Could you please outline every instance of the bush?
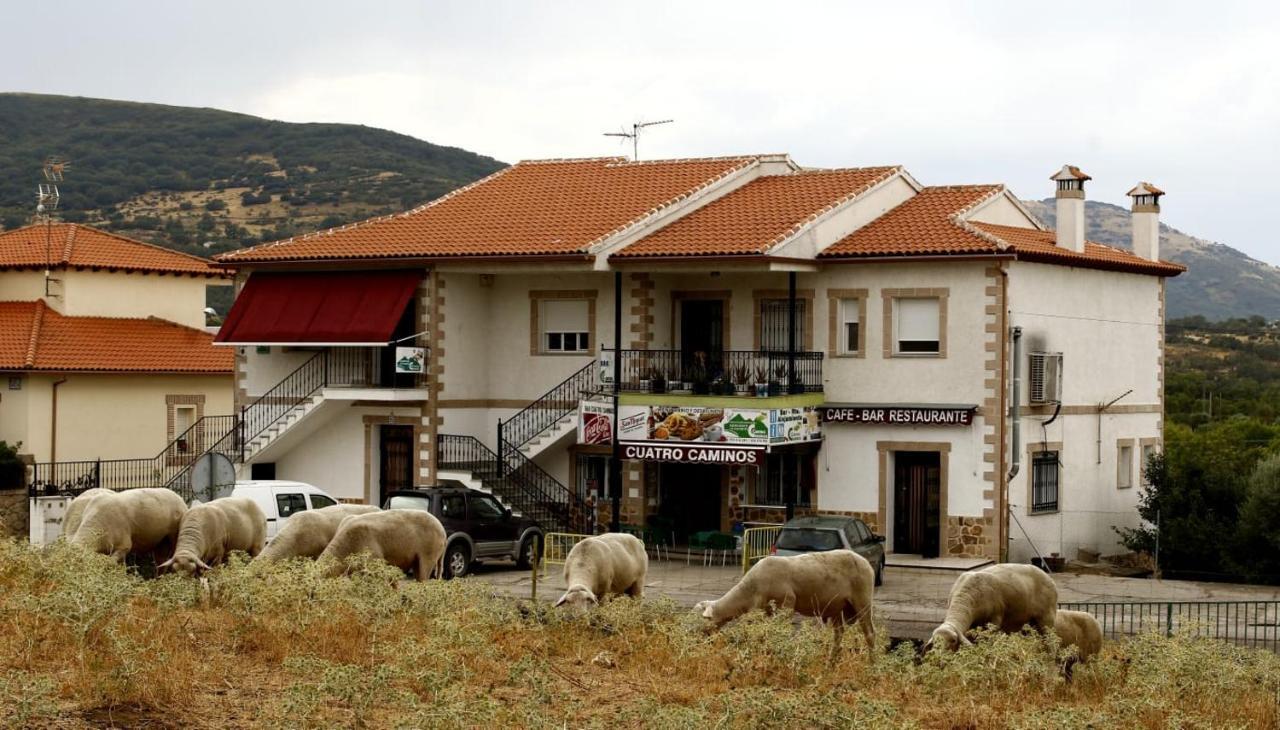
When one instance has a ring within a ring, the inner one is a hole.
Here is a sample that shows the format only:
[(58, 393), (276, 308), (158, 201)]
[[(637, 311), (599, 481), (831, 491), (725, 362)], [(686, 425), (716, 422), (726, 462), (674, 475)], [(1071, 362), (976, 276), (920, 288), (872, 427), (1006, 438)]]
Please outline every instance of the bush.
[(204, 207), (206, 211), (211, 212), (221, 211), (226, 209), (227, 205), (224, 200), (215, 198), (206, 202)]

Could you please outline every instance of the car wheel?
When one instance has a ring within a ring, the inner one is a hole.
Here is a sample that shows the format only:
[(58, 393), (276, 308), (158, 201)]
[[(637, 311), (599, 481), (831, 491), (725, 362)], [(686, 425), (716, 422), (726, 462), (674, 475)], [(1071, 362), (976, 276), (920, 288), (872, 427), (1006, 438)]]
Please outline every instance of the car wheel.
[(876, 567), (874, 583), (875, 586), (881, 586), (883, 582), (884, 560), (882, 556)]
[(530, 568), (537, 559), (541, 545), (541, 541), (537, 535), (528, 535), (522, 542), (519, 549), (516, 562), (518, 568), (526, 570)]
[(447, 579), (464, 577), (469, 571), (471, 562), (470, 548), (462, 541), (457, 541), (447, 548), (444, 561), (444, 571)]

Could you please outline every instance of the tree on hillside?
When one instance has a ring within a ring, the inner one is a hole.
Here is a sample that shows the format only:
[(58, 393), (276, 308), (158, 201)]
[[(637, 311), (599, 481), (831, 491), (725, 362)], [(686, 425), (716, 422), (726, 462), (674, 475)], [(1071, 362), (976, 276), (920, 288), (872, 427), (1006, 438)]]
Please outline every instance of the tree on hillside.
[(1280, 454), (1270, 454), (1259, 462), (1248, 480), (1247, 489), (1240, 515), (1237, 546), (1233, 551), (1232, 562), (1237, 572), (1256, 582), (1280, 583)]

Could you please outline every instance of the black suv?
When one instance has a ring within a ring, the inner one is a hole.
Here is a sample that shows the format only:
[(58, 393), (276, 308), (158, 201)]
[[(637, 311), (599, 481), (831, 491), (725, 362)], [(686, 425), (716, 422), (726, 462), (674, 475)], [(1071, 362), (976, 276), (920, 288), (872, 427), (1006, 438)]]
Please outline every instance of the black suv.
[(542, 544), (542, 529), (535, 521), (515, 516), (490, 494), (462, 486), (435, 486), (393, 492), (383, 505), (384, 509), (418, 509), (427, 511), (440, 520), (448, 536), (444, 561), (445, 577), (452, 578), (466, 575), (474, 561), (485, 559), (513, 559), (521, 569), (529, 569)]

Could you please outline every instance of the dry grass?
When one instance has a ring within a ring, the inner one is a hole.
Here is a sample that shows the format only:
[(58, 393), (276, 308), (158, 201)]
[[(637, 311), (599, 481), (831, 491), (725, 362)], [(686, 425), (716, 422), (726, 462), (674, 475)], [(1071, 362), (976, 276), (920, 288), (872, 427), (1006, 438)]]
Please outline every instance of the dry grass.
[(909, 645), (871, 660), (859, 647), (828, 666), (829, 633), (812, 624), (753, 616), (708, 635), (698, 618), (666, 601), (614, 601), (588, 616), (574, 616), (493, 596), (486, 585), (473, 581), (402, 583), (385, 566), (368, 565), (351, 579), (324, 579), (307, 563), (277, 566), (235, 564), (211, 573), (207, 593), (196, 582), (171, 576), (148, 582), (128, 575), (108, 560), (59, 546), (42, 551), (0, 542), (0, 719), (19, 727), (552, 727), (897, 727), (952, 728), (1131, 727), (1277, 727), (1280, 658), (1207, 640), (1146, 636), (1108, 647), (1102, 659), (1077, 669), (1075, 682), (1062, 681), (1046, 643), (1032, 636), (990, 637), (970, 650), (917, 663)]

